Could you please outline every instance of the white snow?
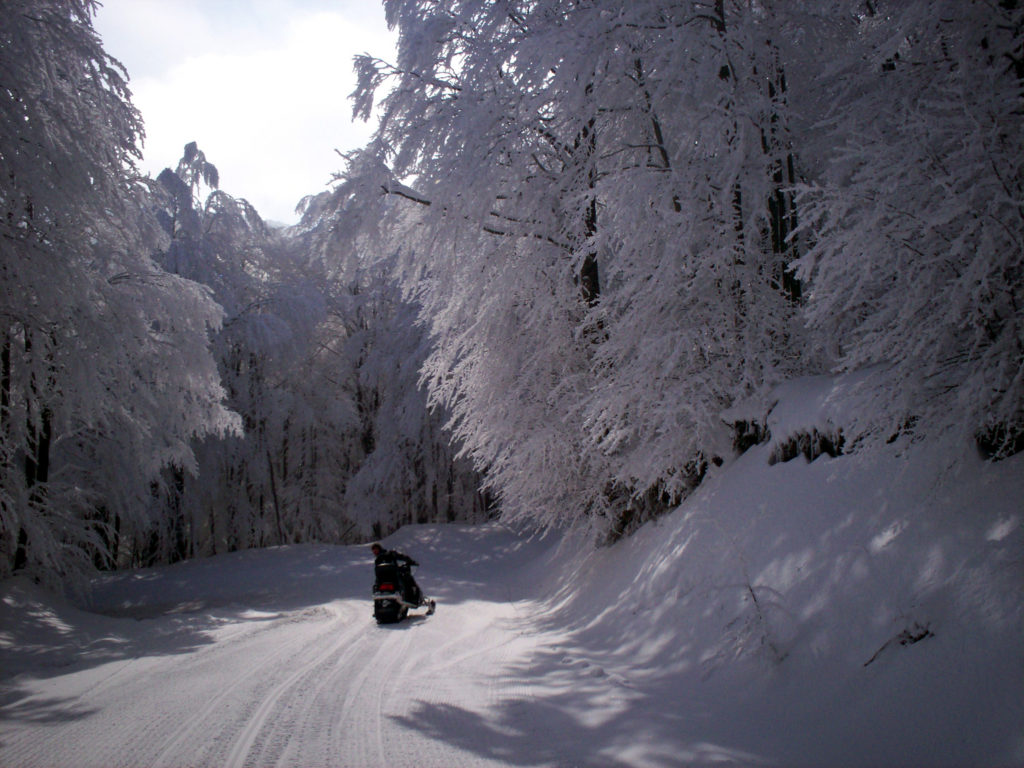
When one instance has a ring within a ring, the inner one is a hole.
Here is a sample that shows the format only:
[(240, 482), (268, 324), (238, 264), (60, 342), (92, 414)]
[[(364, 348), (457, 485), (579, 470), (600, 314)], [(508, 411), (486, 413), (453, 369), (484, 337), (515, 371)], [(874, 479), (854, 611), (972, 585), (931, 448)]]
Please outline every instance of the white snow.
[[(370, 554), (366, 548), (305, 545), (244, 552), (98, 579), (86, 611), (18, 579), (0, 583), (0, 766), (672, 766), (697, 764), (848, 766), (984, 766), (1024, 764), (1024, 509), (1024, 455), (995, 464), (960, 456), (959, 467), (926, 447), (769, 465), (772, 445), (761, 445), (713, 472), (681, 508), (614, 546), (595, 550), (578, 534), (529, 535), (498, 524), (406, 527), (386, 542), (421, 561), (417, 579), (438, 602), (437, 614), (379, 628), (372, 619)], [(776, 423), (798, 423), (793, 396), (784, 394)], [(793, 390), (810, 410), (822, 402), (807, 382)]]

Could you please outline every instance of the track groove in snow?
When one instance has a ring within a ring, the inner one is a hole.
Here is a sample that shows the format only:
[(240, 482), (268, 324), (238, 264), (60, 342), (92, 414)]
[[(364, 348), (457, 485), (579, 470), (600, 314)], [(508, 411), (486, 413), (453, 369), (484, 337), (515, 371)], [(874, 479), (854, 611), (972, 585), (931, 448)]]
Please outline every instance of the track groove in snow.
[(322, 638), (338, 630), (338, 621), (333, 621), (328, 631), (315, 638), (317, 646), (326, 645), (326, 648), (318, 648), (315, 656), (307, 661), (299, 661), (291, 660), (287, 668), (291, 672), (285, 678), (259, 697), (256, 711), (247, 716), (247, 721), (241, 732), (235, 739), (234, 744), (223, 761), (225, 766), (248, 765), (264, 762), (248, 759), (258, 739), (268, 727), (273, 725), (271, 718), (280, 702), (287, 699), (300, 700), (304, 689), (303, 684), (309, 676), (319, 671), (322, 667), (340, 654), (340, 650), (344, 647), (347, 635), (339, 633), (332, 639), (325, 641)]
[[(465, 723), (492, 717), (492, 711), (526, 690), (521, 680), (501, 670), (528, 650), (502, 577), (500, 552), (516, 539), (499, 526), (483, 531), (455, 527), (454, 542), (439, 538), (433, 528), (421, 529), (422, 539), (397, 543), (427, 565), (418, 576), (427, 591), (439, 598), (438, 613), (426, 618), (422, 608), (397, 626), (377, 626), (372, 617), (372, 565), (364, 547), (297, 547), (236, 558), (237, 582), (253, 595), (234, 595), (223, 583), (223, 573), (202, 562), (156, 571), (137, 580), (126, 574), (109, 579), (99, 589), (108, 615), (88, 614), (70, 609), (53, 621), (70, 625), (83, 637), (54, 670), (29, 671), (0, 681), (0, 764), (7, 768), (120, 766), (261, 768), (275, 766), (507, 766), (501, 755), (491, 756), (486, 732), (475, 738)], [(210, 589), (206, 579), (215, 579), (223, 595), (208, 604), (186, 595)], [(466, 567), (482, 551), (496, 570), (481, 580), (478, 566)], [(436, 732), (439, 714), (445, 729), (464, 733), (466, 741), (452, 744)], [(82, 647), (114, 645), (109, 658), (80, 653)], [(280, 582), (273, 590), (259, 585)]]
[[(160, 750), (153, 762), (154, 768), (172, 768), (180, 764), (180, 755), (190, 744), (203, 743), (208, 734), (209, 724), (213, 719), (223, 719), (230, 709), (227, 705), (229, 701), (241, 701), (263, 695), (258, 692), (278, 665), (289, 663), (300, 649), (310, 641), (302, 635), (296, 634), (287, 641), (247, 666), (245, 672), (227, 683), (181, 725), (175, 731)], [(253, 658), (247, 643), (233, 638), (220, 647), (218, 655), (211, 663), (221, 665), (223, 656), (237, 656), (241, 658)], [(225, 741), (223, 733), (212, 744), (219, 745)], [(225, 730), (231, 729), (230, 724), (224, 723)], [(210, 755), (211, 759), (219, 756), (215, 753)], [(337, 621), (332, 621), (330, 631)]]

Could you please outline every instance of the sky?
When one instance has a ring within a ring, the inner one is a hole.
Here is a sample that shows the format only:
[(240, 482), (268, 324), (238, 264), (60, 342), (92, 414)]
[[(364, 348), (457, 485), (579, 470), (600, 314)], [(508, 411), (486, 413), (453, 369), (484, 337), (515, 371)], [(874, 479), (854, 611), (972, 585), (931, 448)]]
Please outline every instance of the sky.
[(387, 28), (381, 3), (370, 0), (104, 0), (93, 22), (107, 52), (128, 69), (133, 102), (143, 115), (146, 132), (142, 170), (156, 176), (163, 168), (175, 166), (186, 143), (194, 141), (219, 171), (221, 189), (254, 205), (265, 220), (289, 224), (299, 220), (293, 209), (303, 197), (323, 191), (343, 162), (337, 153), (365, 145), (373, 125), (352, 121), (349, 95), (355, 87), (352, 57), (363, 52), (392, 61), (395, 37)]

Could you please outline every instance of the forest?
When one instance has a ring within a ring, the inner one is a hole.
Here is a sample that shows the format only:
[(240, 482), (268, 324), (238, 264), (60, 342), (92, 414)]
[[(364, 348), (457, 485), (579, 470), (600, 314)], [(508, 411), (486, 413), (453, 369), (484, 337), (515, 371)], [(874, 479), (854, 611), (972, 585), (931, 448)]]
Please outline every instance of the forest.
[(302, 220), (290, 228), (269, 227), (250, 204), (221, 190), (215, 160), (189, 142), (177, 164), (152, 179), (137, 168), (145, 131), (124, 68), (107, 54), (92, 25), (96, 0), (5, 0), (0, 27), (0, 578), (20, 571), (51, 585), (74, 585), (96, 569), (133, 568), (282, 543), (355, 543), (386, 535), (406, 523), (500, 519), (529, 526), (582, 528), (598, 543), (615, 542), (681, 502), (709, 471), (765, 438), (776, 386), (822, 373), (843, 377), (858, 408), (846, 433), (808, 435), (795, 452), (864, 453), (886, 444), (971, 444), (992, 462), (1024, 449), (1024, 2), (1003, 0), (384, 0), (388, 24), (400, 33), (395, 61), (357, 55), (353, 116), (377, 125), (368, 146), (347, 154), (330, 190), (301, 200)]

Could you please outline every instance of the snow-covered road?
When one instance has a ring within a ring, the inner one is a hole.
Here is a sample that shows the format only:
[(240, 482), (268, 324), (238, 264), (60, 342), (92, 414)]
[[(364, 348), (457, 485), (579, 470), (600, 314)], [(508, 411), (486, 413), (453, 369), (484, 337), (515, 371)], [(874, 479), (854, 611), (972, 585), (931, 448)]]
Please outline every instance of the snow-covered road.
[(559, 764), (549, 738), (539, 738), (533, 751), (520, 736), (545, 731), (543, 722), (525, 723), (495, 743), (494, 710), (530, 694), (514, 670), (537, 644), (524, 619), (532, 605), (518, 594), (517, 575), (531, 545), (496, 527), (447, 530), (442, 540), (433, 528), (414, 529), (394, 544), (423, 561), (418, 580), (440, 605), (434, 616), (415, 615), (399, 625), (378, 627), (373, 620), (368, 592), (372, 575), (369, 552), (363, 548), (303, 547), (244, 553), (114, 579), (101, 586), (95, 599), (104, 617), (35, 601), (32, 588), (9, 592), (4, 604), (5, 636), (19, 649), (23, 671), (4, 681), (0, 727), (0, 764), (7, 766), (418, 766)]

